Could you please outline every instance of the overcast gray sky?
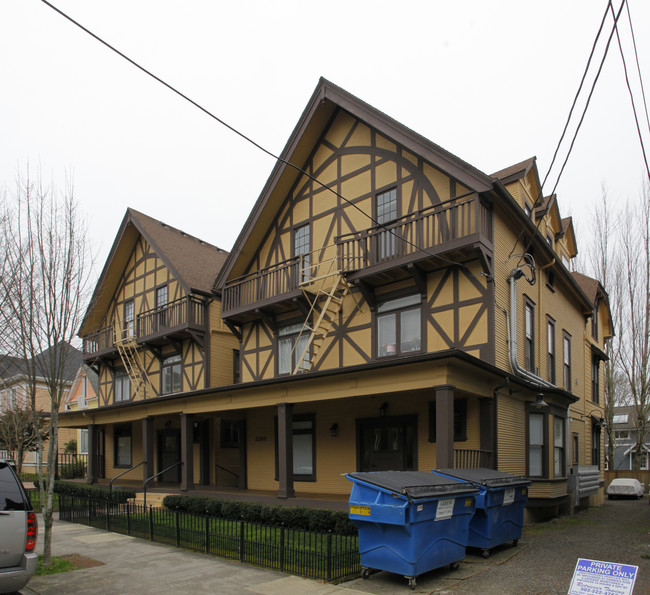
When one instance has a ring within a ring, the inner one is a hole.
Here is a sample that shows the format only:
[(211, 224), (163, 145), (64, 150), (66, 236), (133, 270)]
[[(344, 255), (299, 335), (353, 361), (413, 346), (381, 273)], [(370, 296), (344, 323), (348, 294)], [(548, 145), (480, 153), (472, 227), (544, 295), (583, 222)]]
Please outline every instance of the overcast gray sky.
[[(51, 0), (54, 5), (208, 109), (273, 152), (280, 153), (321, 75), (489, 174), (531, 156), (537, 156), (541, 177), (547, 172), (606, 6), (606, 0), (484, 1), (290, 1)], [(67, 172), (73, 176), (76, 195), (88, 216), (101, 267), (126, 209), (130, 206), (225, 249), (230, 249), (274, 164), (272, 160), (102, 46), (38, 0), (0, 0), (0, 184), (13, 191), (17, 172), (40, 167), (44, 179), (63, 187)], [(617, 44), (613, 41), (590, 107), (557, 192), (562, 216), (572, 215), (579, 232), (585, 227), (590, 204), (599, 198), (603, 182), (617, 201), (638, 195), (645, 170)], [(650, 84), (650, 1), (628, 0), (645, 84)], [(641, 98), (625, 9), (619, 23), (634, 91)], [(643, 138), (650, 149), (650, 133), (641, 107)], [(560, 167), (556, 166), (544, 190), (550, 193)], [(600, 62), (603, 41), (595, 54)], [(603, 33), (610, 34), (611, 16)]]

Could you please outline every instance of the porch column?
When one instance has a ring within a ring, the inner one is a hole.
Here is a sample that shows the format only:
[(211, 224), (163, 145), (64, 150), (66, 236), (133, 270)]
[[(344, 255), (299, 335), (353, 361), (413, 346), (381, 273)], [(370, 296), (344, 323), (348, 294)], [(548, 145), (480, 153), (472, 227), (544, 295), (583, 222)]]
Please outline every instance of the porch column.
[(436, 405), (436, 468), (454, 468), (454, 451), (453, 447), (454, 431), (454, 395), (455, 387), (447, 385), (435, 387)]
[(489, 461), (481, 459), (481, 466), (487, 466), (493, 469), (497, 469), (495, 433), (495, 426), (494, 422), (495, 418), (494, 412), (496, 405), (495, 399), (484, 398), (479, 400), (480, 422), (480, 449), (484, 451), (488, 451), (492, 453), (489, 457)]
[(193, 452), (193, 414), (181, 414), (181, 458), (182, 462), (181, 467), (181, 483), (180, 487), (181, 491), (185, 491), (194, 489), (194, 475)]
[(154, 419), (151, 415), (142, 419), (142, 449), (144, 460), (147, 462), (143, 466), (143, 482), (155, 474), (154, 457), (154, 432), (153, 423)]
[(293, 441), (292, 414), (293, 404), (280, 403), (277, 405), (278, 411), (278, 471), (279, 485), (278, 498), (285, 498), (295, 497), (295, 493), (293, 485)]
[(88, 451), (87, 466), (87, 483), (92, 484), (96, 481), (97, 469), (97, 427), (94, 423), (87, 426), (88, 436), (88, 442), (87, 447)]

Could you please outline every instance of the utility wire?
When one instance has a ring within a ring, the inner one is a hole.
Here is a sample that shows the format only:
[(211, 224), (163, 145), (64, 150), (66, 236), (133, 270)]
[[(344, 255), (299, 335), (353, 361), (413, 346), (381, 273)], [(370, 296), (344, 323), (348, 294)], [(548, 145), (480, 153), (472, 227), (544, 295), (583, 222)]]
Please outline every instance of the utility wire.
[[(598, 69), (580, 119), (577, 126), (565, 158), (553, 188), (550, 194), (552, 196), (555, 192), (573, 149), (579, 131), (583, 122), (592, 97), (595, 89), (596, 84), (602, 71), (614, 33), (616, 29), (617, 22), (621, 14), (623, 8), (627, 0), (622, 0), (621, 5), (615, 17), (613, 26), (611, 31)], [(524, 251), (525, 254), (532, 244), (534, 236), (531, 236)], [(542, 220), (541, 217), (535, 227), (538, 232)], [(607, 10), (611, 7), (611, 0), (609, 0)], [(541, 187), (538, 197), (542, 195)], [(521, 256), (518, 263), (522, 260), (523, 256)]]
[[(316, 183), (321, 187), (329, 191), (362, 214), (377, 226), (406, 244), (441, 261), (463, 268), (471, 275), (477, 278), (466, 265), (448, 259), (421, 247), (400, 235), (388, 227), (391, 223), (385, 224), (379, 222), (353, 202), (349, 200), (337, 191), (297, 165), (275, 154), (232, 126), (186, 95), (129, 57), (55, 6), (47, 0), (40, 0), (46, 5), (132, 65), (164, 86), (246, 141), (275, 160), (294, 169)], [(449, 200), (453, 200), (460, 197), (453, 197)]]
[(626, 5), (629, 24), (632, 38), (635, 57), (638, 75), (641, 88), (644, 108), (649, 131), (650, 131), (650, 118), (648, 114), (648, 107), (644, 89), (643, 78), (641, 72), (635, 37), (629, 6), (629, 1)]

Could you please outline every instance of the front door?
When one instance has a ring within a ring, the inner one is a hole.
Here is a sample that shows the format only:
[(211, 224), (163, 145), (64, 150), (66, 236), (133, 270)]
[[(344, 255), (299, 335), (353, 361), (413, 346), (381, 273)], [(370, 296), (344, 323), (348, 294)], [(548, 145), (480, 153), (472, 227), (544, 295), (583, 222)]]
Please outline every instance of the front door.
[(385, 417), (361, 420), (357, 421), (358, 468), (360, 472), (393, 470), (397, 471), (417, 469), (416, 454), (416, 416), (401, 416), (399, 417)]
[(158, 461), (159, 463), (157, 472), (165, 471), (159, 476), (158, 481), (162, 482), (177, 483), (181, 481), (181, 469), (180, 465), (167, 469), (181, 459), (181, 452), (180, 429), (165, 429), (158, 432)]

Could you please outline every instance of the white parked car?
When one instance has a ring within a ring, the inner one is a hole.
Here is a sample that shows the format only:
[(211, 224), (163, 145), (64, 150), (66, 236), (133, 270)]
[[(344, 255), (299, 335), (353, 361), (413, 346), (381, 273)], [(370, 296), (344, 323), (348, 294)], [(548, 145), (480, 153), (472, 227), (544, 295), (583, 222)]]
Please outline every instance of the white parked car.
[(643, 497), (644, 493), (644, 484), (635, 479), (627, 478), (617, 478), (612, 480), (607, 490), (608, 499), (625, 498), (634, 498), (639, 499)]

